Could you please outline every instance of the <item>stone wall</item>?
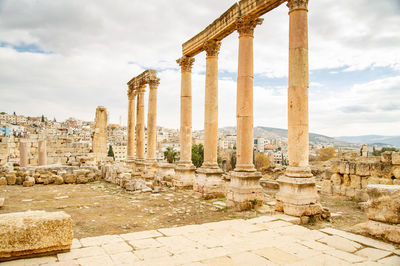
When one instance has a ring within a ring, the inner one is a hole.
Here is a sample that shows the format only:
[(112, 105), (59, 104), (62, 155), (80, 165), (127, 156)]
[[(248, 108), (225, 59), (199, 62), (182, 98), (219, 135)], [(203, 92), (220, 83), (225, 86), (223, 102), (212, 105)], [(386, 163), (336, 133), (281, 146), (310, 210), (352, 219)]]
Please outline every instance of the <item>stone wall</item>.
[(366, 192), (367, 185), (373, 184), (394, 185), (400, 185), (400, 152), (386, 152), (379, 156), (351, 158), (347, 157), (339, 159), (333, 160), (331, 164), (331, 170), (327, 172), (326, 179), (322, 182), (321, 189), (322, 193), (334, 195), (344, 195), (350, 197), (354, 197), (358, 201), (364, 201), (368, 200), (368, 196)]

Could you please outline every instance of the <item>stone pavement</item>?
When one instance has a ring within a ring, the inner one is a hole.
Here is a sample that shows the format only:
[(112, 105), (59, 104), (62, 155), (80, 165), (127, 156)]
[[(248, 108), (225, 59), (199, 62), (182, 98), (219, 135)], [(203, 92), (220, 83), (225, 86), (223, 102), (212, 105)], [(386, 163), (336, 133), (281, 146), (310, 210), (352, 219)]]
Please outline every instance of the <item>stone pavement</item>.
[(400, 250), (392, 245), (366, 237), (330, 228), (326, 228), (319, 230), (313, 230), (294, 224), (299, 219), (279, 214), (271, 216), (264, 216), (246, 220), (241, 219), (210, 223), (130, 233), (119, 235), (108, 235), (79, 239), (74, 239), (71, 251), (53, 256), (4, 262), (0, 265), (93, 265), (97, 266), (104, 265), (336, 265), (400, 265)]

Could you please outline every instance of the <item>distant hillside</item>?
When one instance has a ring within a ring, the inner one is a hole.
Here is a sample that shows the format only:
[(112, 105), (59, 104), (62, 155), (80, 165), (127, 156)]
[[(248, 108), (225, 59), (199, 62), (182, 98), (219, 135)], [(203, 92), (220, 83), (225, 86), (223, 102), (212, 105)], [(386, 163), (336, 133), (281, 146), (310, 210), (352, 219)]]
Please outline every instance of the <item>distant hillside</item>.
[[(288, 134), (288, 130), (284, 129), (265, 127), (254, 127), (254, 137), (259, 137), (271, 139), (283, 139), (287, 140)], [(315, 143), (326, 145), (334, 145), (338, 147), (346, 147), (350, 145), (350, 143), (323, 135), (312, 133), (309, 134), (310, 142)], [(236, 134), (236, 127), (226, 127), (218, 130), (226, 135), (232, 135)]]
[(345, 136), (337, 137), (335, 138), (344, 141), (362, 144), (367, 144), (372, 145), (376, 144), (380, 146), (390, 145), (393, 146), (400, 147), (400, 136), (392, 136), (372, 135), (365, 135), (361, 136)]

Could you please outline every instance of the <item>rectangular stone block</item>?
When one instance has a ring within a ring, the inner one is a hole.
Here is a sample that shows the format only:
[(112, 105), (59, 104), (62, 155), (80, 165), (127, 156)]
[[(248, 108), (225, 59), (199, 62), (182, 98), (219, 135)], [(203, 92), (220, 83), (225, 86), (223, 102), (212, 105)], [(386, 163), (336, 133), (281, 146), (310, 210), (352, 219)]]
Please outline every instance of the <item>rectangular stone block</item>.
[(392, 164), (396, 165), (400, 165), (400, 152), (393, 152), (392, 155)]
[(388, 185), (367, 185), (367, 191), (369, 198), (367, 209), (367, 215), (370, 220), (393, 224), (400, 224), (400, 217), (399, 213), (400, 207), (400, 186)]
[(350, 186), (355, 189), (360, 189), (361, 187), (361, 177), (357, 175), (350, 175), (350, 180), (351, 184)]
[(69, 250), (72, 244), (73, 237), (72, 224), (72, 220), (70, 216), (64, 212), (27, 211), (27, 212), (0, 214), (0, 261), (11, 258), (22, 256), (61, 251)]
[(370, 167), (368, 163), (360, 162), (358, 162), (356, 166), (356, 174), (360, 176), (369, 176), (370, 174)]

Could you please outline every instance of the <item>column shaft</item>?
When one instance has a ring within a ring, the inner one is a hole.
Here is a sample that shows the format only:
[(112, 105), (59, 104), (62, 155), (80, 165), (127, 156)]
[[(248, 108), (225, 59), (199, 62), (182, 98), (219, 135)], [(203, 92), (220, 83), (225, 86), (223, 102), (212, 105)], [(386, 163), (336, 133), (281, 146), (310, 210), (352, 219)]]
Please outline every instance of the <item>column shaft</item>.
[(179, 164), (192, 165), (191, 159), (192, 139), (192, 92), (191, 69), (194, 59), (190, 57), (183, 57), (177, 61), (181, 67), (181, 105), (180, 138), (180, 159)]
[(136, 132), (137, 152), (137, 156), (136, 156), (138, 160), (144, 160), (145, 156), (145, 126), (144, 122), (145, 118), (144, 107), (144, 96), (145, 88), (141, 88), (138, 90), (137, 117)]
[(38, 143), (38, 162), (39, 166), (42, 166), (47, 165), (47, 152), (46, 141), (44, 140), (39, 140)]
[(28, 164), (28, 154), (27, 143), (25, 142), (20, 141), (19, 145), (20, 157), (20, 166), (22, 167), (26, 167)]
[(289, 165), (292, 167), (308, 167), (309, 157), (309, 142), (308, 109), (308, 88), (309, 84), (308, 69), (308, 37), (307, 14), (307, 10), (302, 8), (296, 8), (289, 12), (290, 21), (289, 24), (289, 77), (288, 100), (288, 147)]
[(205, 44), (205, 48), (207, 53), (206, 62), (206, 70), (205, 93), (205, 106), (204, 129), (204, 160), (203, 167), (218, 167), (217, 159), (218, 143), (218, 54), (220, 46), (220, 41), (210, 41)]
[(157, 87), (159, 84), (159, 80), (154, 81), (150, 82), (150, 89), (148, 103), (148, 119), (147, 134), (147, 141), (148, 139), (147, 148), (147, 159), (153, 161), (157, 160), (156, 159), (157, 131), (157, 96)]
[(129, 104), (128, 111), (128, 132), (127, 153), (127, 159), (132, 161), (135, 157), (135, 102), (136, 94), (133, 90), (128, 93)]

